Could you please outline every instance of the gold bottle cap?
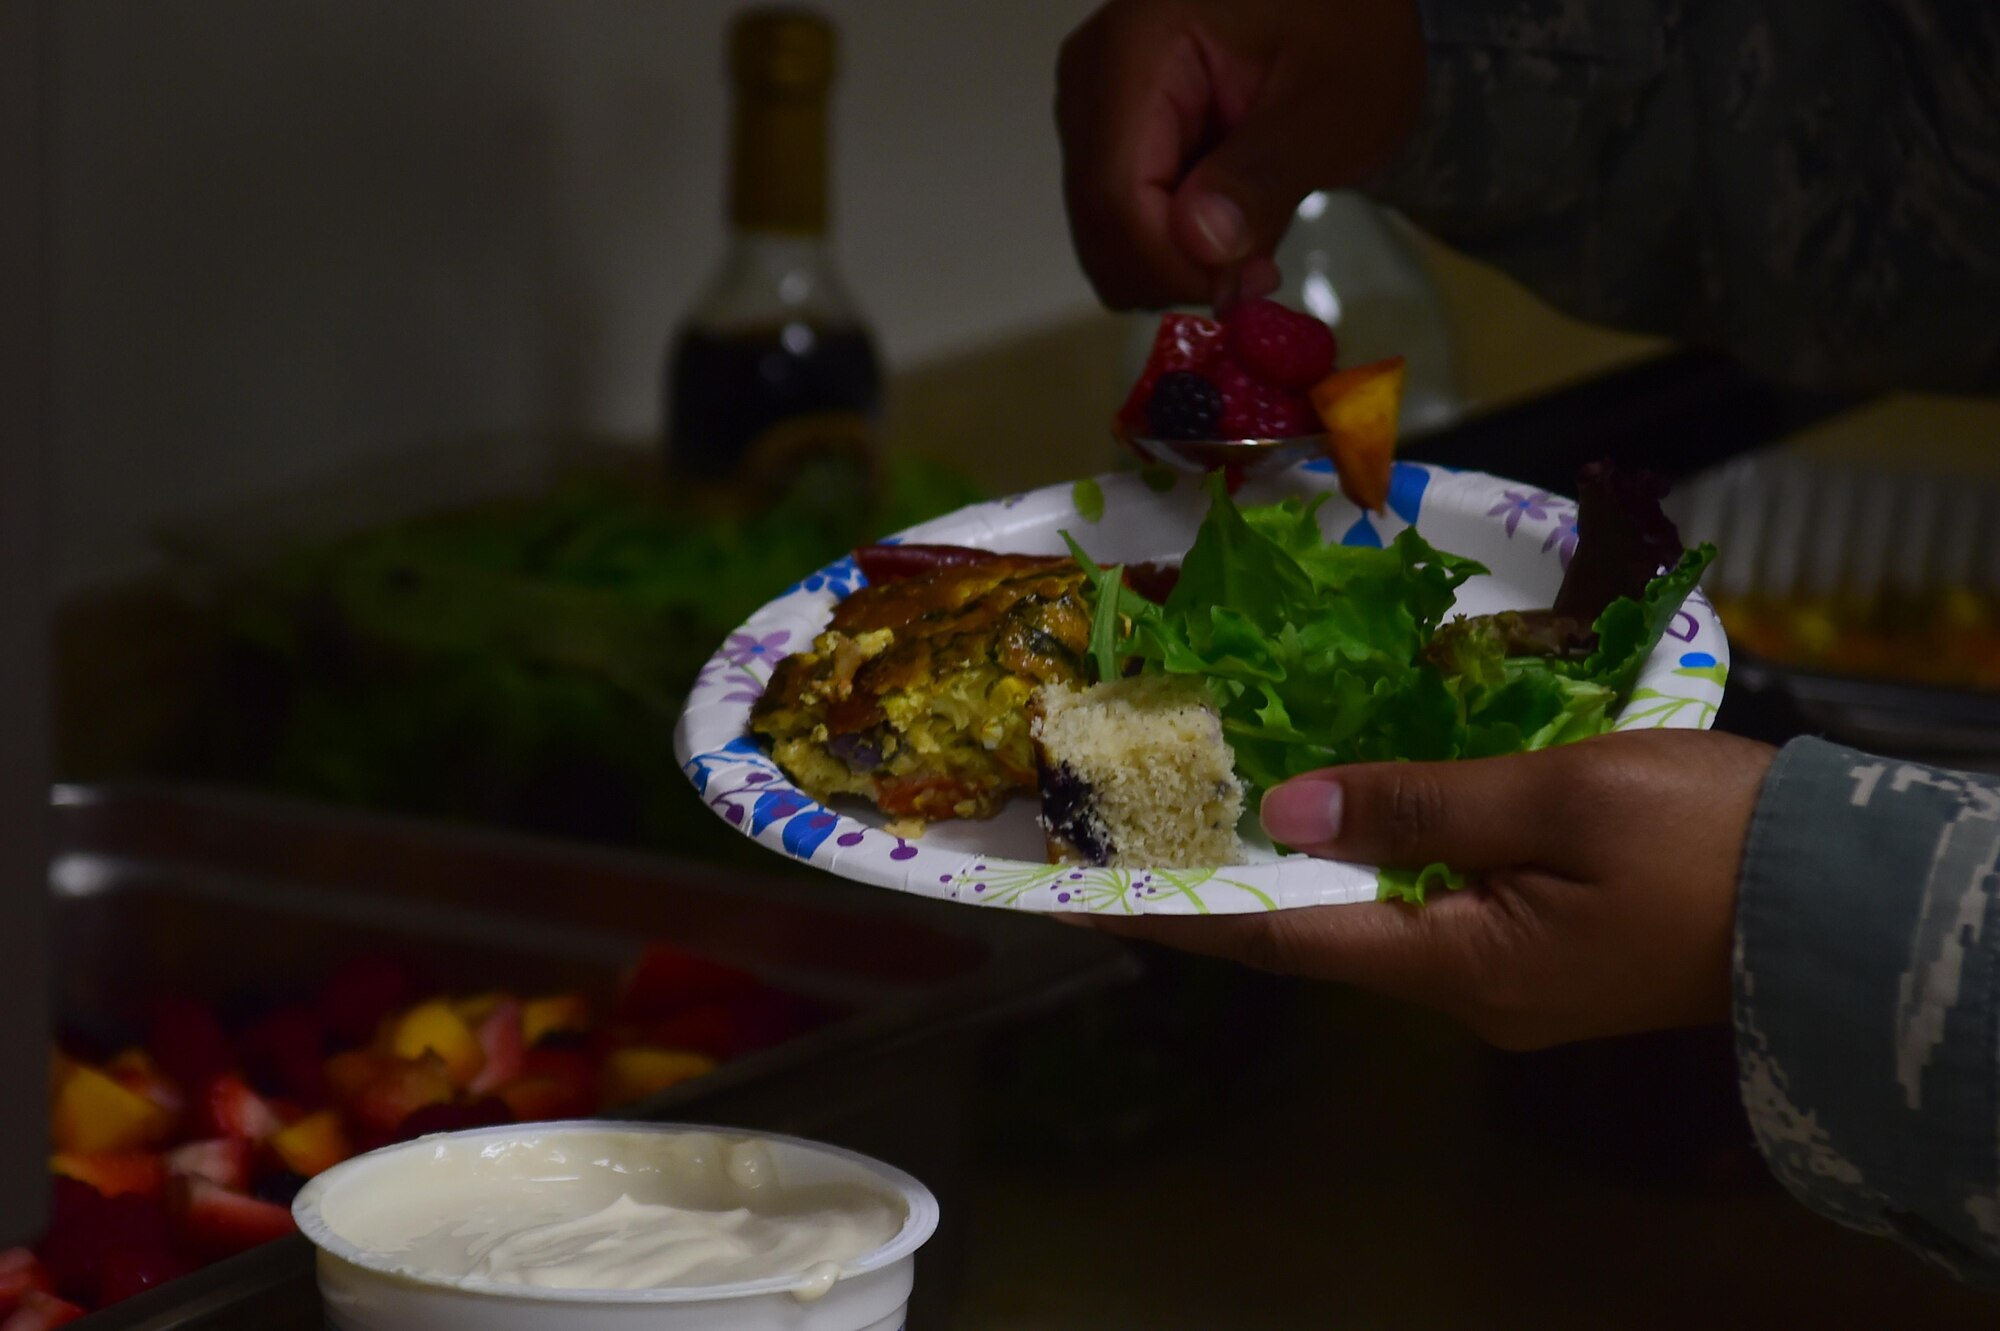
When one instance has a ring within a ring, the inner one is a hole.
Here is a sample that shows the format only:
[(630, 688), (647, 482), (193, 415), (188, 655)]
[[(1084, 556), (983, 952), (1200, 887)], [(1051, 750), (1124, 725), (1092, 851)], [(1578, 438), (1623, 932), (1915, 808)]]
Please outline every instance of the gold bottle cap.
[(837, 38), (833, 25), (820, 13), (804, 7), (773, 7), (748, 10), (737, 19), (731, 33), (731, 72), (739, 89), (806, 94), (824, 91), (835, 77)]

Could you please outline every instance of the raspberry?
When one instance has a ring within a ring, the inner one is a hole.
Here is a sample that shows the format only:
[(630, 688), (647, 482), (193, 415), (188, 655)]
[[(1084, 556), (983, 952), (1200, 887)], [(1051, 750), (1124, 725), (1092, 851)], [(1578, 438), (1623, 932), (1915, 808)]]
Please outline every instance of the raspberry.
[(1147, 421), (1155, 437), (1163, 439), (1201, 440), (1214, 438), (1223, 410), (1222, 398), (1216, 387), (1201, 375), (1190, 371), (1176, 370), (1161, 375), (1147, 404)]
[(1337, 345), (1332, 331), (1317, 319), (1263, 298), (1242, 303), (1231, 315), (1227, 327), (1228, 352), (1257, 379), (1279, 388), (1303, 392), (1334, 369)]
[(1318, 433), (1321, 427), (1309, 401), (1303, 395), (1263, 384), (1226, 356), (1217, 360), (1206, 372), (1215, 385), (1223, 403), (1218, 436), (1225, 439), (1290, 438)]
[(1119, 415), (1119, 420), (1129, 426), (1143, 425), (1147, 419), (1147, 405), (1160, 378), (1167, 373), (1202, 369), (1221, 348), (1225, 332), (1223, 325), (1215, 320), (1195, 315), (1171, 314), (1162, 318), (1148, 361)]

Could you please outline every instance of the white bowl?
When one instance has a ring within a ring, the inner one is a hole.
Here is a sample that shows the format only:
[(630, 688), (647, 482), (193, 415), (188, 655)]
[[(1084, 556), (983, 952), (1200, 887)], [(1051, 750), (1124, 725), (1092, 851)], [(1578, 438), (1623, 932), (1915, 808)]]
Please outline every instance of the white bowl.
[[(419, 1139), (358, 1156), (314, 1178), (300, 1193), (292, 1208), (300, 1228), (318, 1248), (317, 1275), (330, 1331), (685, 1331), (900, 1331), (913, 1285), (915, 1254), (937, 1227), (938, 1209), (934, 1196), (916, 1179), (876, 1160), (838, 1148), (795, 1138), (698, 1126), (579, 1121), (505, 1126)], [(767, 1148), (780, 1179), (788, 1185), (844, 1184), (865, 1186), (903, 1202), (904, 1224), (887, 1244), (841, 1266), (839, 1277), (823, 1296), (807, 1300), (795, 1293), (805, 1282), (796, 1274), (724, 1285), (646, 1290), (567, 1290), (522, 1286), (468, 1287), (454, 1277), (411, 1270), (393, 1254), (368, 1250), (336, 1229), (344, 1199), (379, 1183), (387, 1173), (414, 1166), (413, 1155), (434, 1153), (440, 1142), (540, 1141), (567, 1136), (651, 1136), (694, 1133), (736, 1138), (752, 1136)]]

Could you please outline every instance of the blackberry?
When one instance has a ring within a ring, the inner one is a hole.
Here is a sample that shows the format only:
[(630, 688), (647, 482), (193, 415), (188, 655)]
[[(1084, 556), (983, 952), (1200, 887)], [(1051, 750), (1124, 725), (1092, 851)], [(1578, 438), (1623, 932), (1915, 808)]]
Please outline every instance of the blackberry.
[(1207, 378), (1191, 371), (1175, 371), (1160, 375), (1147, 406), (1147, 419), (1154, 436), (1163, 439), (1201, 440), (1214, 438), (1224, 409), (1221, 393)]
[(1051, 769), (1044, 767), (1040, 777), (1043, 827), (1050, 836), (1061, 841), (1092, 865), (1109, 864), (1115, 849), (1090, 809), (1091, 791), (1089, 785), (1067, 765), (1059, 765)]

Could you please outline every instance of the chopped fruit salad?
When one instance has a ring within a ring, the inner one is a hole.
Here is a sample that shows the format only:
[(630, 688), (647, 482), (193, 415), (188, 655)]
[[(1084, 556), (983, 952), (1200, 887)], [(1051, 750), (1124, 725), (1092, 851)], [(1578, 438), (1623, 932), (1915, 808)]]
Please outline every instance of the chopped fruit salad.
[(232, 1026), (205, 1002), (168, 998), (153, 1005), (140, 1040), (101, 1058), (67, 1047), (54, 1054), (52, 1114), (54, 1194), (50, 1228), (38, 1245), (0, 1251), (0, 1331), (60, 1325), (227, 1256), (293, 1232), (290, 1202), (307, 1179), (364, 1150), (437, 1132), (508, 1123), (583, 1117), (638, 1102), (753, 1050), (779, 1043), (826, 1020), (826, 1011), (742, 971), (658, 943), (632, 967), (608, 1013), (577, 992), (524, 997), (504, 992), (426, 997), (413, 969), (391, 958), (356, 959), (306, 1001), (271, 1008)]
[(1219, 320), (1185, 313), (1163, 317), (1147, 362), (1116, 420), (1122, 434), (1164, 440), (1294, 439), (1324, 433), (1344, 494), (1360, 507), (1380, 511), (1386, 503), (1404, 378), (1402, 357), (1344, 369), (1338, 368), (1336, 335), (1319, 319), (1269, 300), (1244, 301)]

